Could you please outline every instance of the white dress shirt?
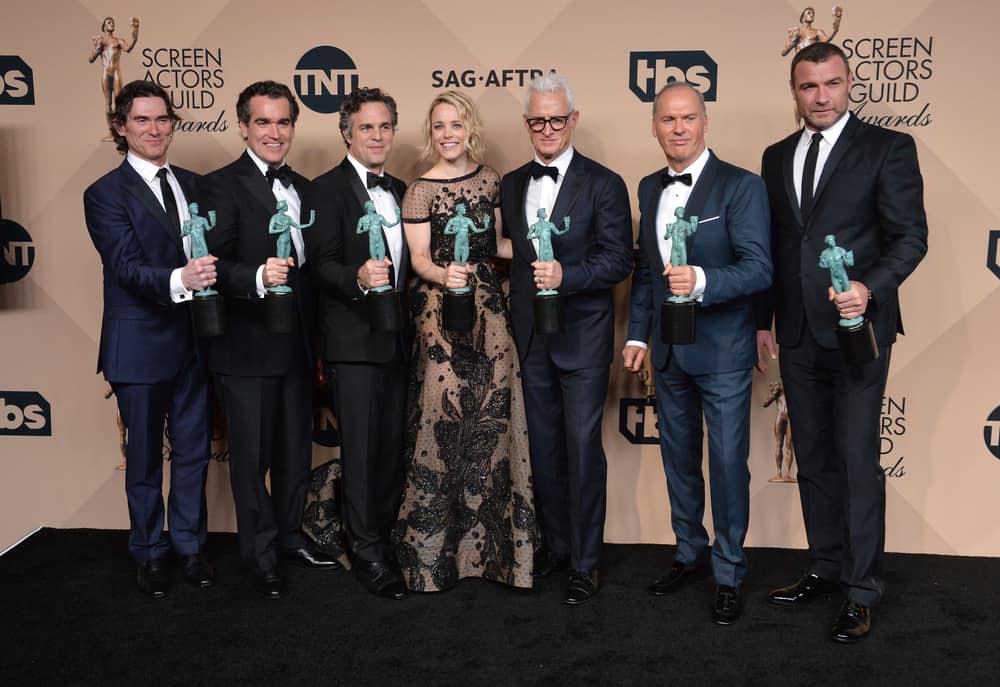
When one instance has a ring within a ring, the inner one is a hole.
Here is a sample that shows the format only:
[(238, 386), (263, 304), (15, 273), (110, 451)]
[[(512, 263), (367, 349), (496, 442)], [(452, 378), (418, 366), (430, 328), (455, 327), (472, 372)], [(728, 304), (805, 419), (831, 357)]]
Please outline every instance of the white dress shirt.
[[(813, 192), (817, 187), (825, 164), (833, 147), (839, 138), (850, 116), (849, 110), (832, 125), (820, 133), (822, 138), (819, 148), (814, 178)], [(801, 189), (806, 155), (810, 146), (812, 137), (816, 131), (804, 126), (793, 159), (793, 175), (794, 185), (798, 201), (801, 206)]]
[[(526, 190), (525, 201), (525, 217), (529, 228), (538, 221), (537, 212), (539, 208), (545, 208), (549, 222), (559, 225), (559, 221), (552, 214), (558, 194), (573, 156), (574, 150), (572, 145), (548, 165), (535, 156), (535, 163), (558, 168), (558, 177), (555, 181), (548, 176), (543, 176), (537, 179), (529, 178)], [(537, 256), (539, 248), (538, 238), (534, 238), (532, 242)]]
[[(147, 184), (166, 212), (158, 175), (160, 167), (135, 155), (130, 150), (125, 157), (132, 167)], [(165, 178), (174, 195), (177, 206), (178, 217), (181, 227), (190, 217), (187, 200), (179, 183), (168, 164), (163, 165), (169, 171)], [(184, 287), (181, 277), (181, 268), (176, 268), (170, 274), (170, 286), (171, 300), (176, 303), (191, 300), (193, 292)], [(190, 236), (184, 236), (182, 240), (184, 255), (187, 260), (191, 260), (191, 241)]]
[[(272, 192), (276, 201), (284, 200), (287, 204), (287, 209), (285, 213), (297, 223), (301, 223), (301, 201), (293, 183), (286, 187), (276, 178), (272, 183)], [(301, 230), (294, 226), (290, 228), (290, 236), (294, 249), (296, 266), (300, 267), (304, 265), (306, 260)], [(264, 264), (258, 268), (256, 275), (256, 285), (258, 297), (263, 298), (267, 292), (263, 282)], [(250, 148), (245, 151), (258, 168), (262, 175), (266, 175), (269, 165), (258, 157)], [(284, 160), (276, 169), (284, 165)]]

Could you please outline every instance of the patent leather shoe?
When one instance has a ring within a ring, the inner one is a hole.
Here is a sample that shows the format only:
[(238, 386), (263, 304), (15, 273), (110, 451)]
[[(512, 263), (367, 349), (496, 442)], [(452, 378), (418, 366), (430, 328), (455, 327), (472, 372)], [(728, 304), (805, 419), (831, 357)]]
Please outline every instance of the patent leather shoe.
[(839, 591), (839, 584), (835, 581), (820, 577), (811, 573), (802, 577), (792, 585), (774, 590), (767, 596), (770, 602), (777, 605), (793, 606), (806, 604), (822, 596)]
[(290, 562), (303, 567), (315, 569), (336, 569), (340, 567), (336, 559), (307, 542), (301, 546), (293, 549), (282, 548), (280, 552), (282, 558)]
[(533, 561), (533, 565), (532, 576), (538, 578), (543, 578), (549, 576), (554, 572), (567, 570), (569, 566), (569, 555), (551, 555), (547, 552), (543, 550), (535, 553)]
[(214, 572), (211, 566), (200, 553), (191, 555), (180, 555), (180, 561), (181, 567), (184, 578), (188, 583), (197, 588), (206, 589), (214, 585)]
[(670, 594), (704, 577), (708, 567), (703, 564), (690, 566), (680, 562), (674, 562), (669, 570), (657, 579), (647, 588), (650, 593), (657, 596), (662, 596)]
[(597, 594), (599, 587), (599, 578), (597, 570), (575, 570), (571, 572), (567, 585), (564, 600), (567, 605), (576, 606), (585, 603), (591, 599)]
[(276, 570), (257, 570), (255, 573), (254, 582), (255, 590), (263, 597), (269, 599), (281, 599), (284, 593), (284, 585), (281, 577)]
[(137, 563), (137, 585), (140, 591), (153, 598), (163, 598), (166, 594), (168, 585), (164, 563), (162, 559), (151, 559)]
[(872, 617), (870, 608), (855, 602), (848, 601), (842, 607), (839, 615), (832, 627), (831, 634), (833, 640), (840, 643), (854, 643), (864, 638), (870, 633)]
[(714, 624), (725, 626), (735, 622), (742, 616), (743, 606), (742, 586), (717, 585), (712, 614)]
[(385, 561), (367, 561), (357, 560), (354, 566), (355, 575), (363, 586), (372, 593), (391, 600), (401, 600), (406, 598), (408, 594), (402, 581)]

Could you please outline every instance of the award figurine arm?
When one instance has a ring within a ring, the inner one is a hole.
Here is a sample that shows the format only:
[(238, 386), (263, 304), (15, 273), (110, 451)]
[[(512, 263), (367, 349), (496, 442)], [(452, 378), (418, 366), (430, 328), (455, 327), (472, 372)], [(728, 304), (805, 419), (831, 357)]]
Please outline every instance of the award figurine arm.
[(131, 39), (131, 43), (124, 47), (125, 52), (130, 53), (136, 45), (139, 31), (139, 19), (136, 17), (130, 17)]

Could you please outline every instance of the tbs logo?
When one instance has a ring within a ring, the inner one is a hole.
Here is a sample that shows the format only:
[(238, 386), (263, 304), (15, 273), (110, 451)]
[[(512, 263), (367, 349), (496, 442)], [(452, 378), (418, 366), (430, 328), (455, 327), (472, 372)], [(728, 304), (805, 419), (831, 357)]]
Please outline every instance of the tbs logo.
[(988, 417), (983, 429), (984, 441), (987, 448), (995, 458), (1000, 459), (1000, 407), (997, 407)]
[(0, 284), (11, 283), (19, 280), (26, 276), (34, 263), (35, 255), (35, 248), (31, 238), (27, 231), (18, 224), (10, 220), (0, 220)]
[(295, 91), (305, 106), (314, 111), (323, 114), (336, 113), (347, 95), (358, 87), (359, 79), (355, 63), (350, 56), (338, 48), (331, 46), (319, 46), (309, 50), (301, 57), (296, 65), (293, 77)]
[(0, 436), (12, 435), (27, 436), (51, 436), (51, 410), (49, 402), (37, 392), (0, 391)]
[(18, 56), (0, 56), (0, 105), (35, 105), (33, 77), (32, 69)]
[(655, 406), (655, 402), (644, 398), (622, 398), (620, 402), (619, 425), (619, 431), (631, 444), (656, 444), (660, 442)]
[(650, 103), (654, 101), (657, 92), (665, 85), (672, 82), (686, 82), (703, 95), (705, 102), (715, 102), (717, 97), (718, 69), (716, 62), (704, 51), (640, 51), (630, 52), (629, 73), (629, 88), (640, 101)]

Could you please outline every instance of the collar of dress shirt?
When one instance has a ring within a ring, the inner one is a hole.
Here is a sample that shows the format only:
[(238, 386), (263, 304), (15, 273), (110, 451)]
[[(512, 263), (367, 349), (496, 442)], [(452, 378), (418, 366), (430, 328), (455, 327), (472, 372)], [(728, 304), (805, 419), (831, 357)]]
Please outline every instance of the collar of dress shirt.
[[(354, 168), (364, 187), (367, 189), (367, 173), (371, 172), (374, 174), (376, 173), (366, 167), (349, 153), (345, 156)], [(386, 174), (384, 167), (384, 165), (380, 176)]]
[[(270, 165), (262, 160), (248, 147), (246, 150), (247, 154), (257, 167), (262, 175), (266, 175), (268, 169)], [(276, 167), (279, 168), (285, 165), (285, 161), (283, 159), (280, 164)]]
[[(830, 147), (836, 144), (851, 115), (849, 109), (842, 117), (829, 127), (821, 132), (824, 140)], [(808, 147), (812, 134), (816, 131), (804, 125), (799, 143)]]
[(690, 172), (692, 180), (691, 189), (696, 184), (700, 175), (708, 161), (710, 156), (710, 150), (706, 147), (698, 157), (684, 169), (677, 170), (667, 164), (671, 174), (676, 175)]
[[(127, 154), (126, 159), (133, 168), (148, 184), (152, 184), (156, 178), (158, 171), (162, 168), (154, 164), (135, 155), (130, 150)], [(164, 164), (163, 167), (170, 170), (169, 164)]]
[(545, 163), (536, 156), (535, 161), (542, 165), (557, 167), (560, 178), (564, 178), (566, 174), (574, 153), (574, 149), (572, 145), (553, 161), (549, 163)]

